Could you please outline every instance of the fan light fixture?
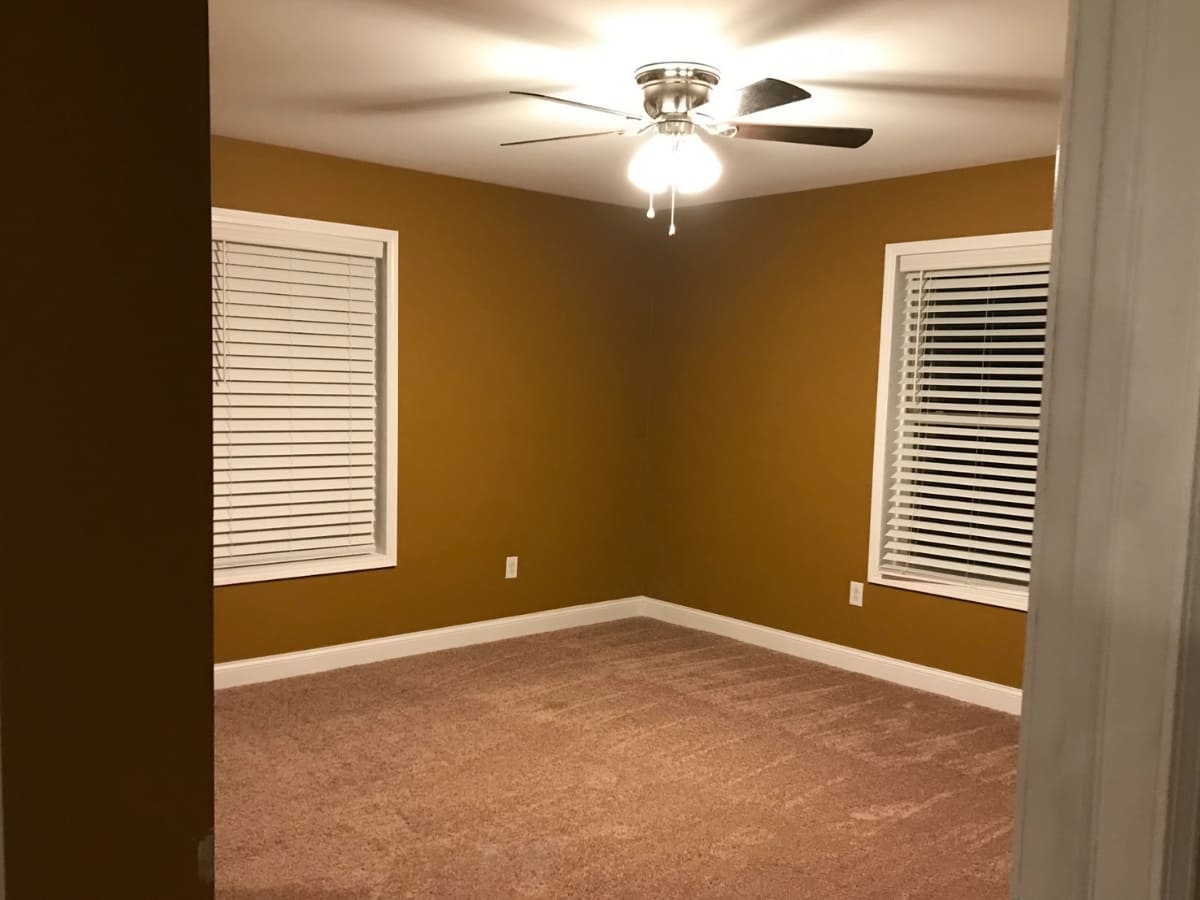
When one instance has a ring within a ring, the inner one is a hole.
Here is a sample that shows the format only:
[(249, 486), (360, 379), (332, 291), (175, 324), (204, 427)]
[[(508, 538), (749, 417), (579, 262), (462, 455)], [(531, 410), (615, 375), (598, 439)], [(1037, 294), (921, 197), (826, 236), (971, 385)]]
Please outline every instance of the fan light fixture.
[(715, 137), (773, 141), (815, 146), (859, 148), (873, 136), (870, 128), (767, 124), (741, 121), (744, 117), (809, 98), (810, 94), (801, 87), (769, 77), (716, 97), (713, 93), (720, 81), (720, 73), (713, 66), (692, 62), (665, 62), (648, 64), (635, 71), (634, 80), (643, 93), (643, 114), (527, 91), (510, 91), (514, 94), (584, 109), (626, 120), (622, 129), (504, 142), (501, 146), (527, 145), (612, 135), (642, 135), (653, 129), (653, 135), (635, 153), (626, 172), (630, 181), (649, 195), (648, 218), (655, 218), (654, 195), (670, 190), (671, 218), (668, 234), (673, 236), (676, 193), (697, 193), (713, 186), (723, 171), (718, 157), (700, 136), (699, 131)]
[(682, 135), (655, 134), (633, 156), (628, 169), (629, 180), (638, 188), (649, 194), (658, 194), (672, 188), (683, 194), (699, 193), (713, 186), (722, 174), (722, 165), (714, 152), (695, 133)]
[(676, 193), (688, 194), (699, 193), (713, 186), (722, 174), (722, 166), (714, 151), (703, 142), (698, 135), (693, 132), (677, 134), (656, 133), (640, 147), (631, 160), (627, 172), (629, 181), (651, 197), (647, 215), (650, 219), (654, 217), (654, 195), (671, 190), (672, 223), (668, 234), (674, 234), (673, 217)]

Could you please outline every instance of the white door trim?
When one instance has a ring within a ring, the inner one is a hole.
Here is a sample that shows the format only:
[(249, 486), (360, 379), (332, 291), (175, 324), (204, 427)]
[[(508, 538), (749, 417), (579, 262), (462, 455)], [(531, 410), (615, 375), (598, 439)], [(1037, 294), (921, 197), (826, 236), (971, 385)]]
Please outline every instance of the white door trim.
[(1200, 5), (1194, 0), (1072, 0), (1067, 93), (1055, 214), (1050, 344), (1029, 615), (1013, 896), (1022, 900), (1161, 900), (1193, 896), (1197, 841), (1197, 708), (1180, 703), (1200, 686), (1199, 662), (1184, 636), (1195, 633), (1197, 542), (1197, 425), (1200, 396), (1200, 118), (1195, 113), (1200, 71)]

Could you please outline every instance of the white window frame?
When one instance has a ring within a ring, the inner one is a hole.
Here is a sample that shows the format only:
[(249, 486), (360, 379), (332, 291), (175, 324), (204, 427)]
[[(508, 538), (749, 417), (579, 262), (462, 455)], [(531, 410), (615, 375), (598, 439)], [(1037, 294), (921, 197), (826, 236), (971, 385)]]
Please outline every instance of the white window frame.
[(371, 554), (213, 569), (213, 585), (218, 586), (395, 567), (397, 559), (397, 460), (398, 260), (398, 231), (224, 208), (212, 207), (212, 223), (228, 226), (245, 226), (249, 231), (268, 229), (296, 237), (295, 247), (327, 250), (349, 252), (356, 241), (382, 242), (384, 246), (378, 332), (382, 337), (383, 354), (379, 362), (376, 438), (380, 465), (375, 501), (383, 507), (377, 538), (377, 552)]
[(900, 269), (902, 259), (919, 262), (933, 268), (967, 265), (999, 265), (1029, 263), (1032, 255), (1049, 254), (1052, 230), (1031, 231), (890, 244), (886, 245), (880, 336), (880, 344), (871, 500), (868, 571), (867, 583), (1018, 610), (1028, 610), (1028, 590), (940, 582), (932, 580), (884, 573), (881, 566), (883, 519), (889, 480), (891, 406), (894, 381), (893, 358), (898, 322), (895, 313), (902, 299), (903, 285)]

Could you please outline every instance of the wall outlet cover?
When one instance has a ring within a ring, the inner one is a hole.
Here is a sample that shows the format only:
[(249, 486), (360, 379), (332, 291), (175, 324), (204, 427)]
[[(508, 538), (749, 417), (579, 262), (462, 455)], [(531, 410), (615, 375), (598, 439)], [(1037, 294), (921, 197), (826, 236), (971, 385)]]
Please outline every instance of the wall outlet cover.
[(518, 556), (510, 556), (506, 558), (505, 579), (513, 579), (517, 578), (518, 572)]
[(857, 582), (850, 582), (849, 600), (851, 606), (863, 607), (863, 592), (864, 588), (863, 583)]

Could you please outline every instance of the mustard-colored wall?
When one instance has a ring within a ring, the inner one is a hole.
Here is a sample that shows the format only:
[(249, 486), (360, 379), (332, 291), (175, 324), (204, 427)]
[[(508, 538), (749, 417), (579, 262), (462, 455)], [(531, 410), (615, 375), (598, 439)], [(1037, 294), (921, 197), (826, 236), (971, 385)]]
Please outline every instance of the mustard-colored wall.
[(1013, 685), (1020, 685), (1025, 613), (868, 585), (863, 609), (848, 606), (848, 582), (866, 580), (884, 246), (894, 242), (1050, 228), (1054, 161), (1038, 159), (707, 206), (682, 212), (669, 263), (693, 273), (681, 291), (662, 290), (655, 320), (658, 497), (654, 530), (663, 540), (646, 594), (862, 649)]
[[(219, 206), (382, 227), (399, 230), (399, 403), (398, 566), (394, 569), (224, 587), (215, 590), (215, 658), (220, 661), (308, 648), (630, 595), (643, 590), (644, 517), (640, 475), (645, 327), (638, 284), (626, 269), (640, 217), (628, 210), (217, 137), (212, 141), (212, 202)], [(506, 555), (520, 555), (520, 578), (503, 580)]]
[[(870, 651), (1014, 685), (1021, 683), (1024, 613), (868, 585), (863, 609), (847, 605), (848, 581), (865, 581), (884, 244), (894, 242), (1045, 228), (1050, 225), (1054, 161), (1039, 159), (684, 209), (674, 238), (630, 210), (216, 137), (211, 148), (214, 205), (393, 228), (400, 232), (399, 566), (386, 570), (226, 587), (215, 591), (215, 656), (225, 661), (644, 593)], [(520, 579), (503, 580), (503, 558), (521, 557)]]

